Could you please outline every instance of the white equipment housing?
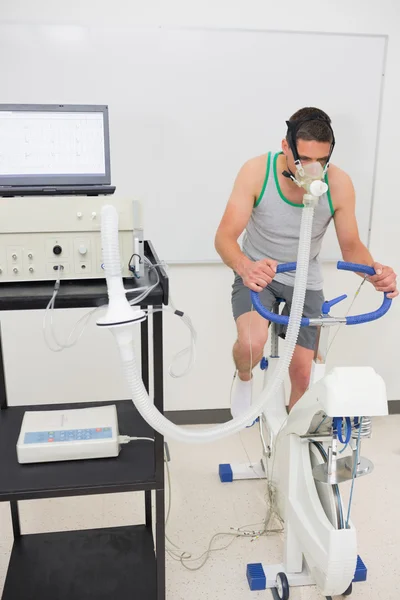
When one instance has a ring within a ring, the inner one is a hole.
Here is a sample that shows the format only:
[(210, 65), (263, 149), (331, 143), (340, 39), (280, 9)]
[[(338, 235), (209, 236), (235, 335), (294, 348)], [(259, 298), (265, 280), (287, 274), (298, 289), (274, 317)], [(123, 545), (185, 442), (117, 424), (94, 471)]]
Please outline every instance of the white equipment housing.
[[(80, 279), (103, 278), (100, 226), (101, 207), (109, 202), (106, 196), (64, 196), (50, 197), (20, 197), (0, 199), (0, 282), (33, 281), (55, 280), (58, 276), (58, 266), (63, 266), (62, 279)], [(115, 198), (114, 203), (119, 215), (119, 236), (122, 267), (122, 273), (124, 277), (132, 276), (128, 266), (134, 252), (138, 247), (143, 255), (143, 234), (140, 228), (140, 208), (138, 203), (128, 199)], [(134, 238), (141, 240), (134, 243)]]
[[(373, 466), (367, 459), (359, 457), (359, 463), (355, 471), (352, 457), (339, 458), (331, 430), (313, 434), (323, 417), (356, 417), (368, 414), (368, 423), (371, 417), (388, 415), (386, 386), (383, 379), (370, 367), (337, 367), (326, 373), (324, 348), (322, 360), (317, 349), (308, 390), (287, 415), (284, 384), (266, 407), (260, 418), (260, 429), (264, 450), (261, 463), (222, 465), (229, 468), (229, 478), (221, 480), (251, 479), (266, 477), (273, 493), (275, 509), (284, 523), (285, 539), (283, 561), (277, 565), (261, 564), (266, 588), (277, 588), (281, 573), (286, 575), (289, 586), (302, 586), (317, 585), (323, 595), (329, 597), (343, 594), (349, 587), (355, 577), (358, 562), (356, 530), (350, 519), (347, 528), (338, 483), (350, 480), (356, 471), (356, 477), (371, 473)], [(264, 387), (266, 389), (279, 360), (277, 336), (272, 324), (272, 351), (264, 377)], [(327, 343), (327, 330), (320, 334)], [(362, 437), (370, 437), (367, 431)], [(250, 569), (258, 565), (247, 565)]]
[(34, 463), (114, 457), (118, 456), (120, 450), (117, 412), (115, 405), (106, 405), (108, 406), (79, 409), (40, 411), (29, 411), (25, 412), (17, 445), (17, 455), (19, 463)]
[(274, 457), (263, 459), (266, 472), (271, 473), (272, 461), (275, 461), (271, 482), (278, 493), (276, 498), (280, 513), (285, 522), (285, 552), (283, 564), (265, 568), (267, 581), (274, 583), (276, 578), (271, 579), (272, 573), (285, 572), (290, 585), (304, 585), (317, 584), (323, 594), (332, 596), (342, 594), (349, 586), (355, 574), (357, 562), (357, 542), (356, 531), (350, 520), (348, 529), (339, 529), (336, 520), (336, 507), (331, 485), (315, 481), (312, 469), (322, 461), (315, 448), (305, 436), (310, 430), (311, 423), (316, 414), (325, 414), (329, 417), (340, 415), (353, 417), (359, 415), (381, 416), (388, 414), (386, 390), (383, 379), (370, 367), (337, 367), (317, 382), (311, 381), (310, 388), (287, 416), (283, 399), (274, 407), (270, 406), (262, 417), (272, 438), (277, 438)]

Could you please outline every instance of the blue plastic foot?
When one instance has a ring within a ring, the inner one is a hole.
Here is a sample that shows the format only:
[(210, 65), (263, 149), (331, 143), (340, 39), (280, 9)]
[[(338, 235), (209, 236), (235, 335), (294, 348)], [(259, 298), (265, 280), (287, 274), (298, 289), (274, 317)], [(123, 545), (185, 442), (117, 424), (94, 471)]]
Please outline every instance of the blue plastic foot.
[(266, 370), (268, 367), (268, 359), (266, 357), (262, 357), (262, 358), (260, 362), (260, 369), (262, 370)]
[(232, 469), (230, 464), (220, 464), (219, 467), (219, 473), (220, 481), (223, 482), (232, 482), (233, 480), (233, 474)]
[(359, 582), (366, 581), (367, 579), (367, 569), (359, 555), (357, 559), (357, 564), (355, 574), (353, 581), (354, 582)]
[(263, 567), (261, 563), (247, 564), (247, 570), (246, 574), (249, 585), (251, 591), (266, 590), (266, 578), (265, 573)]

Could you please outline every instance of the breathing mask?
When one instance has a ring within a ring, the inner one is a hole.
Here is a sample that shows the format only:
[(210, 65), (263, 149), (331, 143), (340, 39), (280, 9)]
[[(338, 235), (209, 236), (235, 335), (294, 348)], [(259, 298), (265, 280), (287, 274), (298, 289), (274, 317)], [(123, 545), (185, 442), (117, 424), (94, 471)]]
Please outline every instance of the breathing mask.
[[(328, 191), (328, 187), (324, 180), (324, 177), (329, 166), (330, 159), (335, 145), (335, 140), (332, 128), (329, 121), (317, 112), (305, 118), (297, 121), (286, 121), (288, 128), (287, 135), (287, 139), (295, 160), (296, 172), (295, 174), (290, 171), (283, 171), (283, 175), (289, 178), (300, 187), (306, 190), (305, 200), (308, 196), (318, 198)], [(330, 128), (332, 135), (332, 141), (328, 159), (324, 167), (318, 162), (314, 162), (303, 166), (300, 160), (297, 148), (296, 140), (297, 132), (301, 125), (308, 121), (315, 121), (317, 120), (322, 121)]]
[(301, 167), (301, 170), (297, 169), (296, 175), (294, 179), (296, 184), (306, 190), (307, 193), (313, 195), (311, 196), (319, 197), (328, 191), (328, 186), (325, 181), (323, 181), (325, 172), (324, 169), (319, 162), (313, 162)]

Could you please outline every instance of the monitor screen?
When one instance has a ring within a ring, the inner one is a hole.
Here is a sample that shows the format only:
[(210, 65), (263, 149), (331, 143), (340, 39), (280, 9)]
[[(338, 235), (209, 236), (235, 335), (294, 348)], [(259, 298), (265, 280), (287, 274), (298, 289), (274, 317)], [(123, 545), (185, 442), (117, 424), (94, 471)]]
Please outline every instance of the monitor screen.
[(110, 184), (110, 173), (108, 111), (106, 106), (0, 105), (0, 185), (34, 185), (63, 184), (71, 185), (78, 184)]

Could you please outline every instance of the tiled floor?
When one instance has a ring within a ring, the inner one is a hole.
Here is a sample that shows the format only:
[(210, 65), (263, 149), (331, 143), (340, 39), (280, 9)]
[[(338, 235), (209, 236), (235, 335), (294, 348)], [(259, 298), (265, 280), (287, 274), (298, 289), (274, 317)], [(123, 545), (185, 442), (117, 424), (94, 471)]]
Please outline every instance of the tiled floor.
[[(260, 522), (265, 514), (265, 483), (261, 481), (238, 482), (222, 485), (218, 480), (217, 469), (220, 462), (247, 462), (244, 445), (252, 461), (259, 458), (260, 449), (257, 430), (253, 428), (225, 440), (207, 445), (184, 446), (171, 443), (172, 509), (167, 531), (171, 540), (185, 550), (197, 556), (205, 551), (214, 533), (231, 531), (230, 527), (239, 527)], [(398, 600), (400, 591), (400, 521), (398, 515), (400, 503), (400, 416), (375, 419), (372, 439), (364, 442), (363, 453), (375, 463), (374, 474), (356, 481), (352, 518), (358, 532), (359, 552), (369, 569), (367, 582), (354, 586), (353, 598), (367, 600)], [(214, 553), (201, 570), (190, 572), (171, 558), (167, 559), (167, 600), (255, 600), (272, 598), (270, 591), (250, 592), (244, 575), (247, 562), (280, 562), (283, 541), (276, 535), (257, 539), (236, 539), (228, 549)], [(24, 533), (98, 527), (143, 522), (142, 494), (121, 494), (23, 502), (20, 507)], [(8, 505), (0, 505), (0, 587), (3, 583), (12, 541), (12, 536)], [(315, 600), (322, 597), (313, 588), (291, 589), (291, 600)], [(232, 538), (217, 539), (216, 546), (227, 544)], [(349, 488), (348, 484), (341, 487), (344, 498), (348, 494)]]

